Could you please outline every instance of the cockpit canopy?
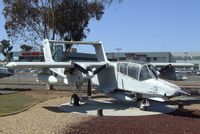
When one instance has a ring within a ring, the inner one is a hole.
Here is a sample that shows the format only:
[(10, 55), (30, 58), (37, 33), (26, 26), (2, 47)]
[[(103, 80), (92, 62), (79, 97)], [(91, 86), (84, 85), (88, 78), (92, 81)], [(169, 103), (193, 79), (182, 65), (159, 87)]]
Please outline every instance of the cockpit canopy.
[(117, 68), (118, 72), (122, 73), (134, 79), (142, 81), (145, 80), (154, 78), (158, 78), (158, 76), (156, 70), (154, 66), (150, 64), (146, 64), (130, 63), (132, 62), (128, 63), (124, 62), (125, 63), (119, 63), (117, 64)]

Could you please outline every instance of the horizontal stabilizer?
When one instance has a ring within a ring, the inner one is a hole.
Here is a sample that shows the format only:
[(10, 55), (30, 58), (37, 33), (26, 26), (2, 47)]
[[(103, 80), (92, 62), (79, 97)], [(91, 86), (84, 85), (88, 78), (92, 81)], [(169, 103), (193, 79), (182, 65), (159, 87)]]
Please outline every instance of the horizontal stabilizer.
[(101, 41), (91, 42), (75, 41), (63, 41), (47, 40), (47, 39), (44, 41), (49, 42), (53, 44), (58, 44), (73, 45), (92, 45), (95, 49), (96, 54), (97, 58), (97, 61), (102, 62), (108, 62), (107, 57), (105, 53), (104, 47), (102, 42)]

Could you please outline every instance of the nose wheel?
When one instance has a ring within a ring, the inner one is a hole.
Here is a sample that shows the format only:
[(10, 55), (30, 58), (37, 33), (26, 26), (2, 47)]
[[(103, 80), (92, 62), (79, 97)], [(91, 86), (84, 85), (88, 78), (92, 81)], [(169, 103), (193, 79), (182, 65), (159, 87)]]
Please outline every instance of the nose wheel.
[(145, 111), (147, 110), (150, 105), (150, 104), (147, 99), (142, 99), (138, 101), (139, 106), (140, 110)]

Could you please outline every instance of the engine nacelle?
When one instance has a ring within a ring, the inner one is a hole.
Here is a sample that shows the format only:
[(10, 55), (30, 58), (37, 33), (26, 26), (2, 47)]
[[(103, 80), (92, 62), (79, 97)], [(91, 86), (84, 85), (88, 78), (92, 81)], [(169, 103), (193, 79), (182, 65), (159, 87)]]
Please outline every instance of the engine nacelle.
[(50, 84), (54, 84), (58, 82), (57, 78), (55, 76), (51, 75), (50, 76), (45, 74), (38, 74), (36, 78), (36, 81), (39, 82), (40, 81), (45, 82)]

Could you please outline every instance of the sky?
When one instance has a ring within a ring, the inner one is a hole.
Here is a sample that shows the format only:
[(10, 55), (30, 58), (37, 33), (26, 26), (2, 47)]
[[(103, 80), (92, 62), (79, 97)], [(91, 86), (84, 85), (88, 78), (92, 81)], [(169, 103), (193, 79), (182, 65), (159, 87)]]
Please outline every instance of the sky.
[[(120, 4), (114, 3), (110, 7), (106, 7), (105, 13), (100, 21), (92, 20), (89, 25), (90, 31), (88, 35), (87, 41), (94, 41), (98, 40), (103, 41), (106, 52), (116, 52), (116, 48), (121, 48), (123, 52), (153, 52), (157, 51), (162, 52), (166, 51), (179, 52), (200, 51), (200, 0), (125, 0)], [(5, 21), (2, 14), (0, 14), (0, 40), (7, 38), (4, 26)], [(2, 0), (0, 3), (0, 12), (2, 12), (3, 7)]]

